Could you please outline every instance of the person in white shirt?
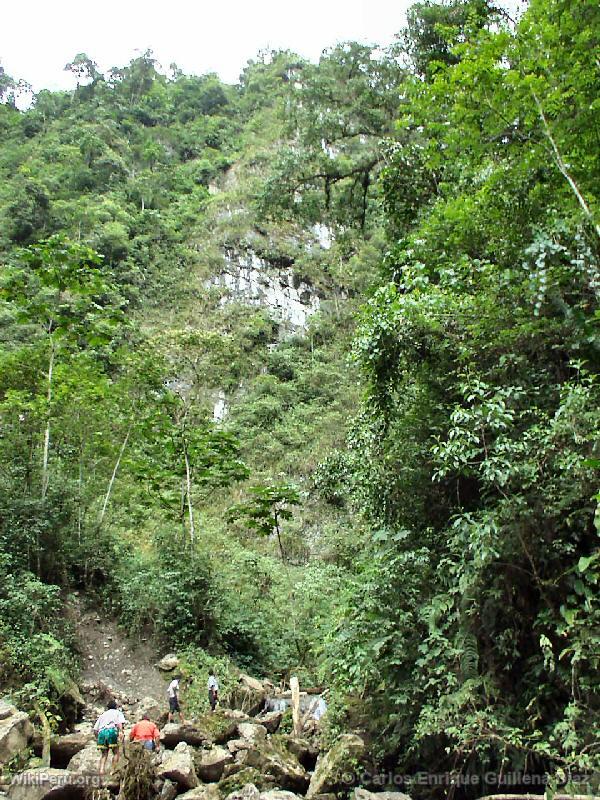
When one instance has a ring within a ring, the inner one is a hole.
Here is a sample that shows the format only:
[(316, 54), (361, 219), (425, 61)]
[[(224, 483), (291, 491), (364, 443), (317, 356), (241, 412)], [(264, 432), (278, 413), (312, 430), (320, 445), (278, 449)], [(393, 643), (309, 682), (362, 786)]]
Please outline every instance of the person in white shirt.
[(209, 671), (208, 686), (208, 695), (210, 707), (212, 712), (216, 711), (216, 706), (218, 699), (219, 685), (214, 673), (216, 671), (212, 670), (213, 671)]
[(170, 683), (167, 691), (169, 703), (169, 709), (168, 722), (171, 723), (175, 712), (179, 713), (181, 725), (185, 722), (181, 708), (179, 698), (179, 684), (180, 678), (176, 677)]
[(119, 759), (118, 745), (120, 733), (122, 732), (125, 721), (125, 717), (121, 711), (117, 709), (116, 702), (112, 700), (107, 703), (107, 710), (101, 714), (94, 725), (93, 729), (101, 755), (99, 769), (99, 774), (103, 775), (108, 759), (109, 753), (112, 753), (112, 768), (116, 765)]

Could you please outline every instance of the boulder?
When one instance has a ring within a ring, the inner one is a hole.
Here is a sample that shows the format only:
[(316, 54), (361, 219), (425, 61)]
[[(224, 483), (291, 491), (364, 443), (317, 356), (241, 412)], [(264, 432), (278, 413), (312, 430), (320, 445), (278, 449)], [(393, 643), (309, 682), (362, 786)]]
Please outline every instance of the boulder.
[(307, 793), (307, 797), (311, 798), (318, 794), (347, 790), (355, 783), (356, 775), (356, 765), (365, 754), (365, 741), (356, 734), (342, 734), (334, 743), (331, 749), (323, 756), (319, 757)]
[(178, 796), (178, 800), (220, 800), (221, 796), (215, 784), (205, 785), (199, 786), (183, 794)]
[(315, 766), (319, 753), (317, 745), (307, 739), (299, 737), (295, 737), (290, 735), (279, 735), (278, 738), (282, 743), (298, 760), (303, 767), (308, 770), (313, 770)]
[(28, 770), (15, 775), (8, 790), (8, 800), (43, 800), (55, 798), (63, 800), (85, 800), (88, 790), (81, 778), (66, 770), (43, 767), (36, 769)]
[(214, 746), (209, 749), (200, 751), (196, 754), (195, 763), (196, 772), (202, 780), (208, 783), (219, 781), (223, 774), (225, 766), (233, 761), (233, 756), (228, 749), (218, 746)]
[(93, 734), (91, 730), (84, 730), (79, 732), (75, 732), (56, 737), (51, 740), (51, 753), (52, 761), (60, 762), (66, 766), (75, 755), (86, 748), (93, 740)]
[(158, 767), (157, 773), (159, 777), (171, 780), (184, 789), (191, 789), (198, 786), (198, 778), (195, 771), (194, 765), (193, 752), (187, 743), (182, 742), (176, 745), (175, 751), (166, 751), (163, 753), (162, 760)]
[(193, 746), (200, 746), (210, 740), (207, 732), (190, 723), (182, 724), (170, 723), (165, 726), (161, 732), (161, 740), (165, 747), (169, 748), (173, 748), (182, 742)]
[(236, 753), (236, 761), (246, 767), (252, 767), (264, 775), (271, 776), (275, 779), (276, 785), (283, 789), (304, 793), (309, 783), (308, 774), (293, 755), (282, 748), (276, 746), (270, 741), (260, 742), (260, 747), (252, 747), (247, 750), (241, 750)]
[(236, 772), (230, 776), (222, 778), (218, 785), (218, 788), (222, 797), (226, 797), (233, 792), (237, 792), (242, 789), (245, 785), (250, 784), (254, 785), (261, 791), (266, 791), (275, 787), (275, 780), (272, 776), (263, 774), (254, 768), (246, 767), (236, 764), (230, 764), (225, 770), (236, 768)]
[(232, 709), (224, 708), (219, 710), (219, 713), (224, 717), (238, 721), (246, 721), (250, 720), (250, 717), (242, 711), (238, 709)]
[(241, 738), (248, 740), (253, 743), (257, 743), (266, 739), (267, 733), (267, 728), (261, 724), (245, 722), (245, 723), (238, 723), (238, 733)]
[[(88, 744), (85, 748), (76, 753), (69, 762), (67, 768), (68, 771), (79, 775), (95, 775), (98, 773), (100, 757), (100, 752), (95, 742)], [(109, 760), (109, 767), (111, 762)]]
[(257, 787), (253, 784), (246, 784), (241, 788), (231, 793), (227, 796), (226, 800), (259, 800), (260, 793)]
[(150, 719), (156, 722), (165, 711), (162, 705), (155, 699), (149, 696), (145, 696), (136, 704), (135, 713), (136, 718), (141, 719), (146, 713)]
[(392, 791), (371, 792), (361, 788), (357, 788), (354, 792), (354, 800), (411, 800), (410, 796), (404, 793)]
[(266, 690), (262, 682), (245, 674), (240, 674), (238, 681), (238, 686), (234, 689), (232, 699), (232, 706), (239, 708), (248, 715), (253, 716), (260, 712), (264, 707), (267, 695)]
[(224, 780), (240, 772), (245, 768), (240, 764), (234, 761), (230, 763), (225, 766), (221, 780)]
[(238, 721), (234, 718), (230, 718), (221, 711), (217, 711), (219, 712), (206, 714), (198, 718), (197, 726), (205, 732), (207, 740), (217, 744), (222, 744), (235, 737), (237, 733)]
[(0, 720), (0, 766), (10, 761), (13, 757), (26, 748), (33, 735), (33, 727), (26, 712), (19, 712), (15, 707), (4, 704), (2, 708), (2, 712), (3, 716)]
[(238, 751), (242, 750), (246, 750), (253, 746), (253, 743), (248, 739), (235, 739), (227, 742), (227, 747), (230, 753), (235, 755)]
[(283, 711), (272, 711), (261, 715), (258, 719), (261, 725), (262, 725), (266, 728), (268, 733), (272, 734), (276, 732), (280, 726), (283, 715)]
[[(93, 742), (93, 734), (91, 725), (82, 725), (81, 730), (58, 736), (52, 736), (50, 745), (52, 766), (66, 768), (72, 758), (79, 752), (84, 749)], [(37, 755), (41, 755), (43, 746), (42, 738), (40, 734), (36, 734), (32, 744), (33, 752)]]
[(172, 653), (164, 655), (156, 665), (158, 669), (162, 671), (169, 672), (175, 670), (179, 665), (179, 660), (176, 654)]

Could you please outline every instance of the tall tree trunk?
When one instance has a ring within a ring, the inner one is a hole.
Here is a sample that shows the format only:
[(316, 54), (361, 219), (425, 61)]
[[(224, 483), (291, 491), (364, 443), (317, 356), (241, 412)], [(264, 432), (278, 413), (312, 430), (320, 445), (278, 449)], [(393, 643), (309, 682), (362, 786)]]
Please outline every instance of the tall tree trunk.
[(98, 522), (98, 526), (102, 525), (113, 488), (120, 465), (123, 456), (132, 430), (132, 422), (128, 427), (126, 435), (122, 443), (109, 483), (102, 507)]
[(55, 343), (52, 335), (49, 342), (51, 342), (47, 378), (47, 406), (48, 404), (46, 427), (44, 437), (44, 441), (42, 467), (42, 476), (41, 499), (45, 500), (47, 493), (49, 481), (49, 468), (50, 428), (50, 407), (52, 399), (53, 382), (53, 373), (55, 357)]
[(555, 140), (546, 117), (541, 103), (536, 93), (532, 90), (532, 94), (543, 126), (544, 132), (551, 146), (556, 164), (560, 172), (568, 183), (576, 198), (586, 218), (590, 223), (594, 229), (600, 239), (600, 225), (595, 221), (594, 216), (580, 189), (572, 176), (569, 172)]
[(186, 488), (190, 530), (190, 539), (192, 545), (195, 540), (195, 529), (193, 509), (191, 493), (191, 474), (189, 458), (186, 444), (184, 442), (184, 455), (186, 471)]

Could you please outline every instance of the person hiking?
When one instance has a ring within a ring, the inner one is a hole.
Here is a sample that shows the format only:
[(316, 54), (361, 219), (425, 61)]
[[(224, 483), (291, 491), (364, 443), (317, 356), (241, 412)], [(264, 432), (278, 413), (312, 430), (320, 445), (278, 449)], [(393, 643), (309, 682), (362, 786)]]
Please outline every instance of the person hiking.
[(175, 712), (179, 713), (181, 725), (185, 722), (181, 709), (179, 699), (179, 687), (180, 677), (178, 676), (172, 680), (168, 687), (167, 694), (168, 694), (169, 706), (168, 722), (171, 723)]
[(107, 709), (98, 718), (93, 728), (101, 755), (99, 769), (99, 774), (102, 776), (106, 767), (109, 753), (112, 753), (112, 767), (115, 766), (119, 759), (119, 753), (118, 749), (119, 735), (123, 728), (125, 720), (124, 716), (121, 711), (117, 709), (117, 705), (114, 700), (110, 700), (107, 705)]
[(145, 749), (158, 752), (160, 745), (160, 733), (158, 728), (155, 723), (150, 720), (148, 714), (144, 714), (141, 720), (134, 725), (129, 735), (129, 740), (141, 743)]
[(208, 695), (210, 707), (212, 712), (216, 711), (216, 707), (218, 699), (219, 685), (217, 679), (215, 675), (215, 670), (209, 671), (208, 686)]

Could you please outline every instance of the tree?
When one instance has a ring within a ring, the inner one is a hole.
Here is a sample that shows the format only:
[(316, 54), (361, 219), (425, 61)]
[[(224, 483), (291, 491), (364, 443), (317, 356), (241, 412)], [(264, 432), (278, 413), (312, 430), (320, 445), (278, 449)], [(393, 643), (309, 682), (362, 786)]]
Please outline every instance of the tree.
[(84, 53), (79, 53), (74, 57), (73, 61), (67, 63), (64, 68), (67, 71), (71, 72), (75, 77), (77, 81), (77, 89), (83, 81), (90, 82), (96, 81), (101, 75), (98, 70), (98, 65), (88, 56)]
[(50, 477), (51, 425), (55, 366), (62, 353), (108, 344), (115, 332), (120, 315), (120, 301), (98, 254), (90, 248), (55, 235), (46, 241), (20, 251), (5, 273), (0, 290), (2, 299), (16, 309), (16, 320), (30, 327), (36, 340), (45, 342), (47, 353), (45, 404), (45, 421), (41, 462), (40, 493), (42, 501), (46, 497)]
[(252, 486), (248, 491), (251, 497), (248, 502), (235, 505), (228, 512), (228, 520), (242, 519), (248, 527), (263, 536), (269, 537), (275, 534), (278, 544), (282, 561), (286, 563), (286, 556), (283, 545), (282, 539), (281, 520), (291, 520), (293, 516), (290, 506), (300, 506), (300, 495), (295, 488), (286, 485)]

